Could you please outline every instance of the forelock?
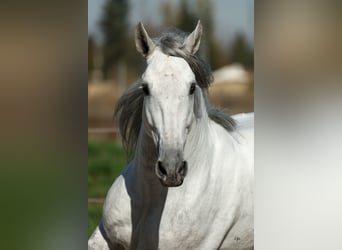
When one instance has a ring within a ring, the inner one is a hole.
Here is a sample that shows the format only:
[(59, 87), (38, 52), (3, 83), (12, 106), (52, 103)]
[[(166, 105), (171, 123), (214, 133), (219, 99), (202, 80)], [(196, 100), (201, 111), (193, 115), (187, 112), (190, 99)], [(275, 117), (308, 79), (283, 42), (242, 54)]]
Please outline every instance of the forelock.
[(169, 32), (165, 33), (158, 38), (154, 39), (156, 46), (160, 48), (162, 52), (168, 55), (179, 57), (183, 58), (189, 65), (195, 76), (197, 84), (203, 89), (207, 89), (212, 82), (213, 78), (209, 65), (205, 62), (199, 57), (195, 54), (191, 54), (184, 49), (184, 41), (188, 34), (177, 30), (174, 32)]

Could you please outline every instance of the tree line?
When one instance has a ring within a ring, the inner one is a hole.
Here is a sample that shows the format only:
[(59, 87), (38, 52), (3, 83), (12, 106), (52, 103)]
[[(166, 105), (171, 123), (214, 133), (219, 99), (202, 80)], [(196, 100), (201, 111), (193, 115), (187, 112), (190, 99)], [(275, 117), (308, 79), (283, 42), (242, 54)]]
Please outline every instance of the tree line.
[[(203, 0), (196, 0), (191, 7), (189, 1), (181, 0), (178, 5), (173, 5), (166, 1), (162, 2), (161, 7), (161, 11), (163, 19), (163, 25), (168, 26), (173, 26), (185, 31), (192, 31), (196, 25), (197, 20), (201, 20), (205, 30), (201, 47), (201, 54), (210, 64), (213, 69), (235, 62), (241, 64), (249, 70), (253, 70), (254, 66), (254, 50), (248, 42), (243, 33), (236, 34), (232, 42), (226, 45), (221, 43), (214, 35), (215, 27), (213, 20), (213, 7), (211, 1)], [(144, 67), (144, 62), (135, 49), (133, 32), (131, 32), (128, 19), (130, 6), (128, 0), (108, 0), (104, 6), (103, 15), (100, 21), (99, 25), (104, 37), (103, 45), (97, 45), (92, 37), (88, 37), (88, 73), (92, 72), (96, 66), (96, 52), (101, 51), (101, 69), (104, 79), (116, 79), (122, 65), (127, 65), (129, 71), (131, 75), (139, 75)], [(152, 34), (160, 24), (146, 23), (145, 26)]]

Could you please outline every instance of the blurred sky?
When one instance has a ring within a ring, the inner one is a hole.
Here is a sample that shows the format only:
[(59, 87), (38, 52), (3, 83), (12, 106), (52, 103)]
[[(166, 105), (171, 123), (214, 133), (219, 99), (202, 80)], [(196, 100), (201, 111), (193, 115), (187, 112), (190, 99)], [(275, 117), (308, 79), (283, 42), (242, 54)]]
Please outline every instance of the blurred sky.
[[(254, 0), (212, 0), (214, 8), (214, 22), (216, 26), (215, 36), (225, 44), (231, 40), (236, 32), (243, 32), (251, 45), (254, 45)], [(132, 27), (133, 27), (140, 21), (152, 21), (158, 24), (162, 19), (160, 9), (160, 4), (164, 1), (150, 0), (129, 0), (130, 6), (129, 20)], [(105, 0), (88, 0), (88, 34), (94, 35), (97, 42), (102, 42), (102, 37), (98, 23), (102, 13), (103, 4), (107, 1)], [(168, 0), (173, 3), (178, 3), (180, 0)], [(188, 1), (191, 2), (195, 2), (192, 0)]]

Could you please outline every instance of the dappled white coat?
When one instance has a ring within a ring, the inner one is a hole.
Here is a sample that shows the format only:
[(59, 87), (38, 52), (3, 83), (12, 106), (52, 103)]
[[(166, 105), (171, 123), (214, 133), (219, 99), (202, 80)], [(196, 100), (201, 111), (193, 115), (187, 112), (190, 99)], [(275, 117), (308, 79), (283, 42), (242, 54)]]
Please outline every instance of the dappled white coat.
[[(154, 175), (145, 174), (140, 171), (142, 162), (139, 158), (139, 151), (134, 162), (131, 162), (114, 183), (108, 193), (103, 212), (103, 219), (100, 225), (110, 242), (111, 248), (109, 248), (98, 227), (88, 242), (88, 249), (122, 249), (122, 245), (126, 249), (225, 249), (253, 249), (253, 192), (254, 114), (240, 114), (234, 116), (238, 126), (235, 132), (228, 132), (221, 126), (209, 119), (207, 115), (202, 116), (191, 130), (185, 148), (184, 155), (188, 162), (189, 168), (188, 173), (181, 186), (172, 188), (163, 187)], [(141, 134), (137, 147), (143, 149), (153, 145)], [(205, 107), (202, 101), (202, 111), (205, 112)]]

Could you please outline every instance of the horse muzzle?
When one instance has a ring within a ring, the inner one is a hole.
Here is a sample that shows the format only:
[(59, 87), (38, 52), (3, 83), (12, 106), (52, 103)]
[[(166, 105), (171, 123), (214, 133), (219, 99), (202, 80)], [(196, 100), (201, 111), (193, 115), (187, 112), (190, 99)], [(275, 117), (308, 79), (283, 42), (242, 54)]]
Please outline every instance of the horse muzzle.
[(163, 186), (170, 187), (176, 187), (182, 185), (182, 184), (187, 173), (188, 168), (187, 163), (186, 161), (171, 161), (163, 160), (165, 161), (159, 160), (158, 160), (155, 167), (155, 172), (160, 181)]

